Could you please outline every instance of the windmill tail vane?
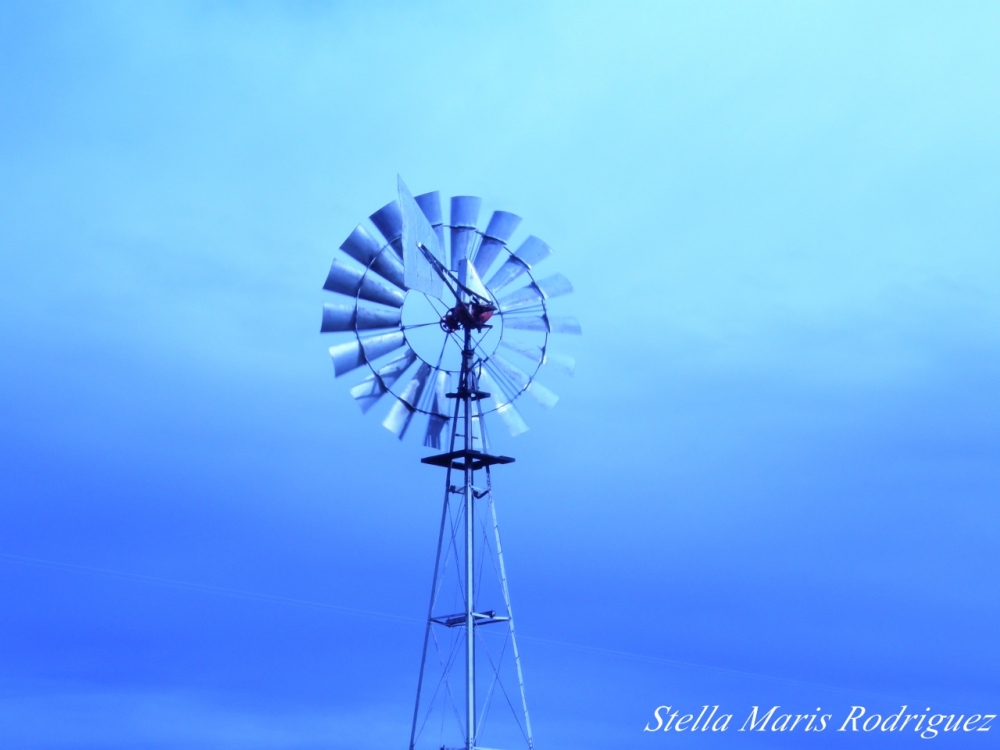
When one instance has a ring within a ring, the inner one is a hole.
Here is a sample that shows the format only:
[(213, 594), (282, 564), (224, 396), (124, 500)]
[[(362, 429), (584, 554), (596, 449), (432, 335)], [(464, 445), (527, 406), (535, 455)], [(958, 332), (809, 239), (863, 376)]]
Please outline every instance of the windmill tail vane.
[(573, 291), (570, 282), (559, 273), (539, 279), (535, 267), (552, 254), (548, 244), (529, 235), (512, 251), (508, 245), (522, 220), (510, 212), (494, 211), (484, 231), (478, 228), (481, 199), (460, 195), (450, 199), (450, 224), (444, 223), (439, 192), (413, 196), (399, 177), (398, 198), (369, 216), (375, 231), (359, 224), (343, 243), (323, 286), (336, 300), (324, 304), (321, 331), (345, 339), (329, 348), (336, 377), (367, 368), (367, 375), (349, 391), (365, 413), (386, 398), (390, 405), (381, 424), (402, 440), (417, 414), (426, 417), (423, 445), (446, 452), (421, 459), (423, 463), (445, 469), (445, 489), (409, 748), (463, 748), (534, 747), (492, 488), (491, 466), (511, 463), (515, 459), (490, 453), (485, 417), (494, 412), (514, 437), (529, 429), (516, 402), (525, 395), (544, 408), (551, 408), (559, 398), (536, 378), (542, 369), (572, 375), (574, 359), (548, 349), (551, 334), (582, 332), (575, 318), (550, 314), (549, 300)]

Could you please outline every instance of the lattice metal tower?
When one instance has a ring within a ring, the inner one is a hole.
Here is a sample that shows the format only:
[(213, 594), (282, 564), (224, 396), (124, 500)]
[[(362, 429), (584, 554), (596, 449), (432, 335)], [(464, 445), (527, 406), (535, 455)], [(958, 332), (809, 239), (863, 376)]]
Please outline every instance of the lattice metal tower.
[(520, 223), (519, 216), (495, 210), (484, 233), (476, 229), (481, 200), (467, 195), (451, 198), (450, 224), (443, 223), (439, 193), (412, 196), (400, 177), (397, 198), (369, 217), (382, 240), (360, 224), (340, 247), (346, 258), (335, 259), (323, 288), (340, 295), (339, 301), (324, 304), (322, 330), (348, 339), (330, 348), (337, 377), (367, 366), (370, 374), (350, 391), (365, 413), (387, 395), (392, 403), (382, 424), (402, 440), (416, 414), (427, 416), (423, 445), (440, 450), (446, 434), (448, 451), (421, 460), (446, 470), (444, 499), (409, 747), (484, 749), (484, 742), (534, 747), (492, 489), (491, 467), (514, 459), (490, 453), (485, 415), (495, 412), (514, 436), (528, 429), (515, 403), (524, 393), (548, 409), (558, 398), (535, 378), (544, 365), (571, 375), (573, 359), (549, 351), (550, 333), (581, 333), (575, 318), (551, 316), (548, 301), (573, 289), (562, 274), (536, 279), (534, 267), (552, 253), (549, 246), (530, 235), (512, 252), (507, 245)]

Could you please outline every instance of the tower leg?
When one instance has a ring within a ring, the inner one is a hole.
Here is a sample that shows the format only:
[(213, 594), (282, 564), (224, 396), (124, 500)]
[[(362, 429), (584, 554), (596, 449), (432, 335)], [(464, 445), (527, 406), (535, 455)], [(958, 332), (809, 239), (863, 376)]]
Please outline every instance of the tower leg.
[(434, 606), (436, 600), (445, 526), (449, 511), (449, 494), (450, 472), (449, 470), (444, 500), (437, 547), (429, 606), (419, 672), (418, 681), (409, 746), (409, 750), (414, 750), (415, 745), (421, 695), (426, 664), (429, 641), (433, 623), (432, 619)]
[[(533, 750), (533, 740), (527, 704), (523, 677), (515, 633), (514, 620), (506, 575), (495, 506), (492, 499), (492, 492), (489, 492), (489, 504), (493, 525), (496, 549), (503, 595), (508, 618), (508, 624), (513, 656), (515, 663), (518, 682), (525, 724), (525, 728), (528, 750)], [(489, 470), (487, 469), (487, 483), (490, 487)]]
[[(415, 744), (418, 727), (420, 703), (432, 626), (434, 609), (437, 598), (445, 528), (450, 510), (450, 502), (452, 470), (450, 464), (446, 471), (445, 489), (434, 568), (425, 634), (421, 658), (409, 746), (409, 750), (415, 750)], [(455, 409), (451, 423), (452, 427), (449, 441), (450, 451), (454, 451), (456, 446), (458, 418), (462, 404), (461, 399), (456, 399)]]

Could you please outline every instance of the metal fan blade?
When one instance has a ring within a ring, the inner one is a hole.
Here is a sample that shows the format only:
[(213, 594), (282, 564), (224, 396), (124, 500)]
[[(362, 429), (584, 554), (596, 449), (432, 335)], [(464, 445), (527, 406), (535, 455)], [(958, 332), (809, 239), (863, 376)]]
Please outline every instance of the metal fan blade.
[(364, 299), (394, 307), (402, 307), (405, 295), (401, 289), (379, 280), (372, 275), (364, 273), (334, 260), (324, 285), (324, 289), (351, 297), (360, 297)]
[(402, 249), (401, 239), (403, 222), (400, 204), (394, 200), (384, 206), (369, 217), (372, 222), (396, 252), (401, 259)]
[(443, 416), (448, 419), (449, 403), (447, 396), (449, 372), (443, 370), (437, 370), (435, 377), (435, 387), (432, 408), (433, 413)]
[(438, 370), (435, 379), (434, 394), (432, 405), (432, 413), (429, 418), (424, 441), (424, 446), (439, 449), (441, 445), (441, 433), (449, 421), (447, 400), (446, 396), (448, 373), (442, 370)]
[(546, 351), (543, 363), (552, 369), (561, 372), (566, 375), (573, 376), (575, 369), (575, 359), (569, 356), (549, 351)]
[(505, 329), (509, 329), (548, 332), (549, 328), (545, 316), (509, 316), (504, 316), (503, 323)]
[(362, 412), (367, 412), (386, 392), (413, 363), (417, 357), (413, 350), (407, 347), (406, 352), (397, 357), (376, 372), (374, 372), (351, 389), (351, 394), (358, 403)]
[(330, 332), (354, 330), (366, 330), (398, 327), (401, 322), (401, 310), (397, 308), (386, 308), (380, 309), (369, 307), (356, 306), (352, 303), (324, 303), (323, 308), (323, 317), (321, 332)]
[(567, 316), (546, 316), (505, 316), (504, 321), (504, 326), (511, 329), (573, 334), (579, 335), (583, 332), (575, 318)]
[(393, 405), (388, 414), (381, 424), (401, 440), (402, 440), (413, 416), (414, 412), (404, 401), (397, 400)]
[(367, 412), (375, 403), (412, 364), (416, 359), (416, 353), (407, 347), (406, 353), (394, 359), (350, 390), (351, 394), (359, 403), (363, 412)]
[(334, 260), (332, 264), (323, 288), (328, 291), (340, 293), (350, 297), (356, 297), (363, 278), (363, 272)]
[(355, 305), (352, 303), (323, 303), (323, 314), (321, 328), (321, 333), (353, 330), (355, 326)]
[(537, 237), (533, 236), (529, 236), (518, 248), (514, 255), (525, 264), (530, 267), (534, 267), (547, 258), (552, 254), (552, 250), (544, 241)]
[(437, 235), (441, 249), (445, 251), (446, 247), (443, 223), (443, 217), (440, 200), (440, 192), (434, 191), (416, 196), (415, 200), (428, 220)]
[(333, 360), (336, 376), (338, 377), (364, 364), (365, 360), (360, 345), (359, 341), (352, 341), (331, 347), (328, 352)]
[(410, 423), (431, 370), (429, 365), (423, 363), (391, 409), (382, 424), (387, 429), (402, 440)]
[(505, 338), (501, 339), (500, 346), (511, 351), (521, 355), (529, 359), (536, 365), (542, 362), (545, 355), (540, 347), (527, 344), (511, 340)]
[(494, 353), (487, 362), (501, 375), (500, 382), (505, 382), (510, 384), (515, 394), (525, 389), (531, 379), (529, 375), (515, 365), (511, 363), (499, 354)]
[(445, 256), (437, 235), (420, 207), (415, 201), (401, 177), (398, 177), (399, 203), (402, 213), (402, 239), (405, 286), (440, 299), (444, 296), (444, 283), (439, 272), (424, 253), (429, 253), (442, 268), (447, 268)]
[(501, 311), (506, 312), (539, 304), (544, 300), (573, 292), (573, 288), (568, 279), (562, 274), (555, 274), (540, 280), (536, 281), (499, 299), (498, 303)]
[(414, 197), (416, 202), (432, 226), (436, 226), (443, 225), (443, 216), (440, 201), (440, 194), (437, 190)]
[(569, 280), (561, 273), (557, 273), (543, 279), (537, 280), (534, 285), (542, 292), (546, 299), (549, 299), (568, 294), (573, 292), (573, 287)]
[(373, 362), (392, 351), (406, 345), (405, 334), (401, 331), (396, 332), (372, 336), (361, 339), (361, 345), (365, 359), (369, 362)]
[(363, 413), (367, 413), (387, 391), (381, 381), (373, 374), (365, 379), (360, 383), (350, 389), (350, 394), (357, 402)]
[(349, 391), (358, 403), (364, 414), (387, 392), (392, 385), (412, 364), (416, 359), (416, 354), (408, 346), (406, 352), (367, 377)]
[(339, 248), (363, 265), (368, 266), (373, 259), (381, 252), (382, 247), (360, 223)]
[(413, 409), (417, 408), (428, 378), (432, 370), (431, 366), (425, 363), (422, 363), (415, 374), (412, 380), (408, 383), (399, 398), (405, 403)]
[(530, 394), (541, 405), (545, 408), (553, 408), (559, 397), (519, 368), (508, 361), (503, 357), (494, 353), (488, 362), (502, 374), (504, 379), (515, 387), (519, 391), (523, 390)]
[(500, 289), (512, 282), (527, 270), (533, 267), (546, 258), (552, 253), (551, 249), (545, 242), (534, 236), (529, 236), (518, 249), (497, 271), (486, 284), (495, 293)]
[(377, 375), (385, 387), (391, 387), (413, 363), (416, 359), (416, 353), (408, 347), (404, 353), (387, 363), (377, 371)]
[(451, 200), (451, 268), (457, 272), (461, 267), (462, 261), (472, 257), (475, 242), (478, 235), (476, 227), (482, 199), (472, 196), (453, 196)]
[(398, 348), (405, 345), (405, 337), (402, 331), (367, 337), (358, 341), (353, 341), (331, 347), (329, 351), (334, 363), (335, 373), (338, 377), (366, 363), (371, 362)]
[(568, 316), (548, 316), (549, 331), (555, 333), (561, 333), (577, 335), (582, 335), (582, 330), (578, 321), (574, 317)]
[(402, 307), (405, 297), (405, 291), (381, 281), (371, 274), (366, 274), (362, 280), (358, 294), (360, 298), (398, 308)]
[(535, 365), (547, 365), (552, 369), (572, 377), (575, 369), (575, 360), (570, 356), (554, 352), (548, 349), (543, 352), (540, 347), (504, 338), (500, 341), (500, 346), (527, 358)]
[(515, 291), (497, 300), (500, 311), (504, 313), (541, 304), (545, 298), (542, 292), (534, 284), (529, 285)]
[(526, 388), (526, 392), (536, 400), (543, 408), (550, 409), (554, 407), (558, 400), (558, 396), (546, 387), (541, 384), (537, 379), (533, 379)]
[(476, 269), (481, 276), (485, 275), (506, 243), (511, 237), (521, 221), (520, 217), (511, 213), (503, 211), (495, 211), (491, 218), (479, 248), (476, 252), (474, 262)]
[(498, 407), (496, 411), (507, 427), (511, 436), (515, 437), (526, 432), (529, 428), (522, 416), (515, 406), (511, 402)]
[(526, 423), (514, 405), (500, 397), (501, 389), (485, 369), (480, 375), (480, 387), (490, 393), (494, 402), (496, 413), (500, 416), (511, 435), (515, 437), (523, 433), (529, 429)]
[(449, 420), (448, 418), (433, 414), (429, 416), (427, 428), (423, 444), (426, 447), (437, 449), (441, 449), (441, 435)]
[(358, 305), (356, 313), (356, 329), (361, 330), (369, 330), (385, 328), (393, 328), (401, 326), (401, 308), (379, 308)]
[(479, 375), (480, 381), (480, 389), (484, 388), (494, 399), (497, 406), (512, 402), (518, 396), (520, 392), (515, 386), (509, 386), (501, 380), (505, 377), (502, 372), (493, 365), (491, 361), (487, 359), (484, 363)]
[(515, 256), (510, 256), (490, 279), (486, 285), (495, 293), (512, 282), (528, 270), (527, 266)]
[(403, 269), (398, 257), (391, 253), (383, 253), (380, 245), (362, 225), (358, 225), (352, 233), (340, 247), (343, 252), (398, 287), (405, 287)]

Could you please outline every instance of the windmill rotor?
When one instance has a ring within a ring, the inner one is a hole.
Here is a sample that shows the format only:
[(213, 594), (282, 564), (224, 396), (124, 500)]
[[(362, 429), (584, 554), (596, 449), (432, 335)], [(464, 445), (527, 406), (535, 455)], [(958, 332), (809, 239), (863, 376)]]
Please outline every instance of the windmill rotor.
[(548, 244), (532, 235), (513, 248), (509, 244), (522, 219), (508, 211), (494, 210), (484, 230), (477, 227), (482, 200), (471, 195), (450, 198), (450, 223), (444, 223), (440, 193), (431, 192), (412, 197), (400, 179), (400, 196), (369, 216), (374, 232), (360, 223), (345, 240), (331, 266), (324, 288), (336, 296), (324, 305), (321, 332), (338, 335), (343, 340), (329, 348), (337, 378), (365, 369), (366, 377), (349, 391), (365, 413), (384, 400), (392, 403), (382, 424), (402, 440), (415, 417), (425, 418), (424, 445), (439, 448), (441, 434), (450, 419), (443, 396), (454, 388), (461, 366), (461, 328), (473, 325), (477, 365), (491, 398), (483, 413), (496, 412), (512, 434), (519, 434), (528, 428), (515, 402), (525, 394), (547, 409), (558, 399), (538, 378), (544, 365), (561, 374), (572, 374), (573, 358), (550, 350), (551, 334), (580, 334), (576, 319), (550, 313), (551, 300), (572, 292), (572, 285), (561, 273), (540, 277), (536, 267), (552, 254)]

